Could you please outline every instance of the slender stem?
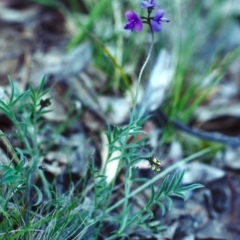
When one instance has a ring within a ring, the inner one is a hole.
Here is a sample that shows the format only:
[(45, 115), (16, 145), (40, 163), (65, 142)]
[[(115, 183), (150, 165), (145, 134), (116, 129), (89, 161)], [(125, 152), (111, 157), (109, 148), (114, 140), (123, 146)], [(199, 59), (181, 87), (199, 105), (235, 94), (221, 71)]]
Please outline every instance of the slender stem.
[[(32, 146), (29, 150), (29, 154), (30, 154), (32, 159), (31, 164), (32, 164), (30, 168), (31, 170), (27, 176), (26, 187), (26, 192), (25, 201), (27, 205), (26, 213), (24, 216), (26, 224), (27, 226), (29, 223), (29, 214), (31, 210), (33, 204), (33, 200), (31, 197), (31, 193), (32, 187), (34, 183), (36, 169), (39, 162), (39, 154), (37, 140), (37, 130), (36, 113), (37, 103), (37, 99), (34, 99), (33, 102), (34, 107), (33, 108), (33, 118), (32, 120), (33, 132), (31, 140), (32, 140)], [(27, 138), (23, 135), (22, 137), (23, 139)]]
[[(143, 72), (149, 60), (153, 49), (154, 41), (154, 36), (152, 28), (150, 26), (151, 31), (151, 35), (152, 39), (149, 51), (146, 59), (140, 70), (139, 75), (137, 80), (136, 93), (134, 97), (133, 106), (133, 108), (130, 117), (130, 121), (128, 126), (128, 130), (126, 135), (124, 147), (125, 146), (127, 145), (127, 140), (128, 140), (131, 127), (132, 122), (133, 124), (136, 109), (139, 90), (142, 78)], [(124, 213), (127, 209), (129, 196), (130, 196), (131, 183), (130, 178), (131, 178), (132, 170), (131, 172), (132, 167), (129, 167), (126, 178), (125, 187), (125, 191), (124, 206), (123, 211)], [(127, 148), (123, 148), (125, 152), (125, 150)]]
[(132, 171), (132, 167), (130, 166), (127, 171), (127, 177), (125, 181), (125, 192), (124, 190), (125, 195), (124, 193), (125, 198), (123, 210), (123, 213), (125, 213), (127, 209), (128, 205), (128, 201), (130, 193), (131, 186), (131, 182), (130, 178), (131, 180)]
[(141, 81), (143, 73), (143, 71), (144, 71), (147, 64), (149, 60), (153, 49), (154, 41), (154, 36), (152, 28), (150, 28), (151, 30), (151, 37), (152, 39), (149, 51), (146, 59), (140, 70), (137, 82), (136, 91), (136, 92), (133, 103), (133, 108), (130, 119), (130, 124), (133, 121), (136, 109), (137, 102), (139, 91)]

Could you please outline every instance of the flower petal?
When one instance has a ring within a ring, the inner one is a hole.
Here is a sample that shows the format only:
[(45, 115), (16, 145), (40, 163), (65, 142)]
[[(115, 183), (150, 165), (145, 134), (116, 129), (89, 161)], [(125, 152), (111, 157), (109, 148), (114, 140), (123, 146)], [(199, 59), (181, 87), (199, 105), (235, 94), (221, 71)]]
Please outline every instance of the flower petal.
[(146, 1), (141, 1), (140, 6), (143, 8), (147, 8), (152, 7), (155, 5)]
[(158, 20), (161, 19), (165, 13), (165, 10), (161, 9), (158, 9), (156, 12), (155, 17), (154, 15), (154, 20), (156, 21), (160, 21)]
[(143, 26), (142, 22), (139, 18), (139, 21), (136, 22), (134, 26), (134, 30), (138, 32), (140, 32), (142, 30)]
[(135, 18), (139, 18), (138, 15), (132, 10), (130, 10), (125, 13), (125, 17), (129, 20), (133, 20)]
[(124, 27), (124, 29), (128, 30), (132, 30), (132, 24), (131, 23), (127, 23)]
[(162, 17), (161, 20), (161, 22), (170, 22), (170, 20), (164, 17)]
[(128, 20), (128, 23), (124, 26), (124, 30), (125, 29), (133, 31), (134, 30), (138, 32), (142, 30), (143, 25), (141, 20), (135, 12), (131, 10), (130, 10), (126, 12), (125, 15)]
[(159, 32), (160, 30), (161, 32), (162, 26), (161, 22), (158, 22), (153, 20), (152, 19), (151, 24), (153, 31)]

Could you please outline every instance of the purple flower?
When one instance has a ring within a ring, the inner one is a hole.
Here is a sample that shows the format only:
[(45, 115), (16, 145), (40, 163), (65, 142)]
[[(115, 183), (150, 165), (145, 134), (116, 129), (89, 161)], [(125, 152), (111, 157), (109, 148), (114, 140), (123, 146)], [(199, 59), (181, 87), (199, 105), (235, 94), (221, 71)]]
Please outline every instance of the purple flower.
[(124, 27), (124, 29), (133, 31), (134, 30), (138, 32), (140, 32), (142, 30), (143, 26), (143, 24), (140, 18), (139, 17), (134, 11), (130, 10), (126, 12), (125, 15), (128, 21), (128, 22)]
[(153, 7), (158, 5), (155, 3), (155, 0), (149, 0), (147, 1), (141, 1), (140, 5), (141, 5), (142, 8), (155, 8)]
[(170, 22), (167, 18), (163, 17), (165, 12), (166, 11), (162, 9), (158, 9), (160, 10), (157, 10), (155, 15), (152, 21), (151, 20), (151, 24), (153, 31), (161, 31), (162, 27), (162, 22)]

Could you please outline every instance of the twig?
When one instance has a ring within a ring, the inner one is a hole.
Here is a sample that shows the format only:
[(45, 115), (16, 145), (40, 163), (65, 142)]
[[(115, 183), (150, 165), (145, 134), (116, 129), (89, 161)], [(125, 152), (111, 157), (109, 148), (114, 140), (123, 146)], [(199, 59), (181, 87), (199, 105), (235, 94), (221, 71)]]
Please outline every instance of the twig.
[(169, 119), (167, 115), (160, 110), (158, 110), (151, 113), (150, 114), (157, 120), (161, 123), (165, 125), (168, 123), (172, 124), (172, 126), (179, 130), (195, 136), (208, 141), (211, 141), (220, 143), (234, 147), (240, 146), (240, 138), (238, 137), (232, 137), (228, 136), (215, 132), (209, 132), (200, 130), (189, 126), (184, 124), (179, 121), (174, 119), (174, 120)]

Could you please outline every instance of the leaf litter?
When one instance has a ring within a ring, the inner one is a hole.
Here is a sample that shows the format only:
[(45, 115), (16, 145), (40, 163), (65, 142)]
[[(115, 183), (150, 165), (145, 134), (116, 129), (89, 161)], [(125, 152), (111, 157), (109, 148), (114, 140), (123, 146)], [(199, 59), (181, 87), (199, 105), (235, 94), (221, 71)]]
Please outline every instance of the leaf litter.
[[(52, 88), (51, 113), (46, 114), (42, 134), (38, 137), (41, 149), (45, 152), (41, 164), (51, 176), (51, 180), (57, 178), (57, 185), (63, 185), (62, 194), (70, 188), (67, 176), (71, 172), (73, 181), (76, 185), (80, 181), (86, 165), (93, 159), (97, 160), (95, 166), (102, 167), (106, 158), (106, 141), (101, 137), (106, 128), (106, 123), (119, 124), (125, 120), (131, 106), (126, 96), (105, 95), (101, 94), (99, 81), (106, 83), (107, 77), (92, 65), (92, 46), (90, 42), (83, 43), (68, 53), (65, 49), (72, 36), (63, 26), (67, 24), (67, 19), (57, 10), (50, 11), (42, 6), (31, 4), (26, 4), (27, 8), (9, 8), (6, 3), (1, 3), (0, 20), (1, 47), (0, 60), (0, 81), (1, 99), (7, 97), (8, 87), (7, 75), (11, 75), (19, 89), (25, 89), (30, 82), (35, 88), (39, 85), (41, 77), (45, 75), (47, 80), (46, 85)], [(239, 231), (240, 215), (238, 209), (240, 202), (239, 147), (227, 147), (215, 156), (210, 156), (208, 162), (198, 162), (188, 163), (184, 168), (188, 169), (183, 180), (185, 184), (197, 182), (204, 184), (204, 188), (189, 194), (185, 203), (175, 198), (173, 209), (162, 218), (159, 208), (152, 209), (156, 214), (155, 219), (168, 226), (162, 235), (166, 239), (239, 239)], [(239, 137), (239, 114), (237, 108), (239, 104), (239, 57), (230, 67), (230, 71), (223, 82), (217, 86), (215, 92), (202, 107), (197, 109), (192, 127), (196, 127), (205, 131), (222, 132), (223, 126), (230, 121), (223, 133)], [(174, 67), (168, 52), (162, 50), (147, 83), (140, 102), (139, 114), (145, 113), (146, 109), (154, 110), (163, 104), (167, 92), (170, 86), (174, 72)], [(166, 168), (181, 158), (185, 150), (181, 143), (176, 140), (171, 142), (169, 146), (159, 147), (155, 141), (151, 145), (153, 151), (161, 157), (162, 167)], [(136, 212), (146, 204), (150, 193), (150, 189), (143, 192), (134, 202)], [(12, 133), (13, 127), (0, 112), (1, 122), (1, 128), (7, 134)], [(161, 134), (161, 128), (150, 118), (145, 129), (148, 133), (159, 131)], [(149, 235), (151, 239), (159, 239), (159, 235), (137, 229), (134, 237), (138, 236), (142, 239)], [(227, 15), (240, 15), (239, 11), (230, 4), (224, 3), (223, 12), (228, 10)], [(151, 170), (139, 164), (139, 176), (152, 177)], [(117, 167), (117, 161), (112, 161), (106, 173), (111, 178)], [(123, 193), (121, 186), (123, 180), (120, 173), (119, 182), (119, 189), (114, 195), (115, 200), (120, 198)], [(2, 162), (6, 162), (5, 152), (6, 148), (1, 141)], [(22, 147), (18, 140), (12, 140), (11, 144), (15, 147)], [(53, 139), (51, 144), (44, 141), (46, 138)], [(85, 201), (91, 201), (87, 195)], [(109, 222), (108, 227), (115, 227)], [(234, 38), (232, 44), (238, 41)], [(54, 27), (49, 23), (54, 22)]]

